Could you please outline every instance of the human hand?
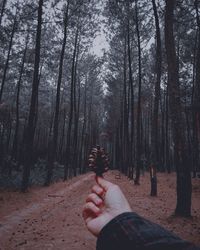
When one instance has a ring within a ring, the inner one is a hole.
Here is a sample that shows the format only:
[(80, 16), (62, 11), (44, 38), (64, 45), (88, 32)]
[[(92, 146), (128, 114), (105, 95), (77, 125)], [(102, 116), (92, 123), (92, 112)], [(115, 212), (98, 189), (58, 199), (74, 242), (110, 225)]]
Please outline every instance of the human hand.
[(86, 204), (84, 205), (83, 212), (83, 217), (85, 221), (86, 225), (88, 229), (93, 235), (98, 236), (103, 227), (108, 223), (114, 218), (119, 215), (125, 212), (131, 212), (130, 206), (127, 200), (121, 190), (118, 186), (112, 183), (107, 181), (101, 177), (97, 177), (96, 182), (97, 180), (97, 185), (93, 186), (91, 194), (89, 194), (86, 200)]

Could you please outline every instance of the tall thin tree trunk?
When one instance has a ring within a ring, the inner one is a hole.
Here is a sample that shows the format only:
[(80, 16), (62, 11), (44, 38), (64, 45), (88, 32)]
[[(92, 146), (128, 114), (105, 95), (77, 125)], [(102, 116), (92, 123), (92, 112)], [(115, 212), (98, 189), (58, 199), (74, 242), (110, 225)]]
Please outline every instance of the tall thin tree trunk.
[[(158, 135), (158, 113), (159, 109), (160, 93), (161, 70), (161, 63), (162, 59), (161, 58), (161, 40), (160, 31), (159, 20), (155, 0), (152, 0), (153, 10), (154, 10), (154, 14), (156, 29), (156, 78), (154, 94), (154, 101), (153, 112), (152, 121), (151, 132), (152, 130), (151, 136), (151, 140), (152, 158), (151, 156), (152, 164), (153, 168), (157, 169), (158, 167), (158, 163), (159, 159), (158, 157), (159, 153), (158, 150), (159, 146)], [(151, 195), (156, 197), (157, 193), (157, 187), (153, 187), (151, 184)], [(152, 175), (155, 181), (150, 182), (155, 186), (157, 186), (157, 182), (156, 171), (154, 171), (154, 175)]]
[(188, 162), (186, 149), (185, 142), (185, 137), (183, 131), (184, 123), (181, 106), (180, 97), (179, 74), (178, 69), (178, 65), (175, 47), (175, 41), (173, 31), (174, 10), (176, 1), (174, 0), (166, 0), (165, 19), (165, 42), (167, 58), (168, 70), (169, 101), (170, 112), (172, 124), (172, 128), (174, 145), (174, 160), (176, 168), (177, 176), (177, 203), (175, 213), (176, 215), (185, 216), (191, 216), (191, 179), (189, 162)]
[[(79, 163), (81, 170), (81, 171), (79, 172), (84, 173), (85, 169), (85, 162), (83, 162), (84, 160), (83, 154), (84, 150), (84, 142), (86, 126), (86, 122), (87, 108), (87, 82), (88, 82), (87, 78), (88, 78), (86, 73), (86, 77), (84, 89), (84, 100), (83, 115), (84, 119), (83, 117), (83, 122), (81, 136), (80, 153), (79, 159)], [(82, 165), (83, 163), (83, 167)]]
[(65, 53), (66, 42), (67, 36), (68, 16), (69, 5), (69, 1), (68, 0), (67, 7), (64, 19), (64, 35), (63, 39), (61, 52), (60, 56), (59, 69), (58, 80), (57, 84), (56, 101), (55, 114), (53, 126), (53, 138), (52, 140), (50, 139), (49, 153), (48, 158), (48, 169), (47, 176), (46, 180), (45, 185), (49, 185), (51, 182), (52, 177), (53, 173), (53, 169), (54, 163), (57, 153), (58, 132), (59, 123), (60, 103), (60, 95), (61, 87), (63, 72), (63, 65)]
[(2, 3), (0, 17), (0, 25), (1, 27), (2, 20), (4, 13), (7, 0), (3, 0)]
[(171, 169), (170, 154), (169, 132), (169, 86), (167, 86), (166, 94), (165, 107), (165, 111), (166, 109), (165, 114), (165, 166), (167, 170), (168, 173), (171, 173)]
[(4, 68), (2, 80), (1, 84), (0, 93), (0, 102), (1, 104), (3, 93), (3, 92), (6, 80), (7, 72), (9, 67), (9, 63), (11, 52), (12, 47), (13, 43), (13, 40), (17, 25), (17, 18), (18, 12), (17, 10), (14, 18), (14, 20), (13, 25), (10, 38), (9, 47), (8, 49), (6, 62)]
[(39, 78), (40, 55), (41, 45), (41, 36), (42, 26), (43, 0), (39, 0), (38, 12), (37, 31), (36, 35), (35, 56), (34, 68), (33, 79), (32, 88), (31, 101), (29, 114), (28, 123), (25, 133), (24, 150), (24, 154), (25, 158), (23, 170), (22, 185), (21, 189), (24, 193), (27, 190), (29, 181), (31, 167), (32, 161), (32, 156), (34, 140), (36, 124), (37, 122), (37, 115), (38, 109), (37, 111), (38, 100)]
[(60, 137), (59, 152), (60, 157), (59, 157), (61, 162), (63, 163), (63, 150), (65, 139), (65, 135), (66, 119), (66, 115), (67, 113), (66, 108), (64, 108), (63, 117), (62, 132)]
[(21, 83), (24, 70), (24, 67), (26, 55), (28, 43), (29, 31), (26, 38), (26, 40), (25, 47), (22, 60), (19, 76), (19, 79), (17, 83), (17, 87), (16, 104), (16, 122), (14, 136), (12, 149), (11, 158), (16, 160), (18, 157), (18, 142), (19, 124), (19, 111), (20, 97)]
[(193, 167), (197, 170), (200, 170), (200, 123), (200, 24), (199, 9), (198, 11), (199, 4), (198, 0), (195, 0), (196, 19), (198, 32), (197, 43), (197, 49), (195, 59), (196, 57), (195, 78), (194, 92), (193, 103), (193, 129), (193, 143), (194, 157), (195, 167)]
[(76, 172), (77, 168), (77, 157), (78, 153), (77, 148), (78, 150), (78, 139), (79, 121), (80, 103), (80, 79), (78, 79), (78, 98), (77, 95), (77, 71), (79, 56), (80, 38), (79, 36), (79, 40), (77, 46), (77, 50), (75, 62), (74, 77), (74, 125), (73, 142), (73, 156), (72, 161), (74, 172), (74, 176), (78, 175), (77, 174)]
[(135, 184), (138, 185), (139, 185), (140, 174), (141, 156), (141, 95), (142, 77), (141, 58), (141, 48), (140, 33), (139, 26), (138, 11), (137, 0), (135, 2), (136, 26), (137, 39), (138, 53), (138, 95), (137, 114), (137, 123), (136, 128), (137, 132), (136, 143), (137, 152), (136, 167), (136, 171)]
[(74, 114), (74, 79), (75, 73), (74, 75), (75, 66), (75, 62), (77, 50), (77, 45), (78, 41), (79, 31), (78, 26), (77, 28), (75, 38), (73, 56), (72, 62), (71, 77), (71, 82), (70, 99), (70, 106), (69, 117), (69, 121), (67, 133), (66, 151), (66, 156), (64, 174), (64, 180), (67, 180), (69, 167), (70, 163), (71, 155), (71, 137), (72, 125)]
[(128, 159), (127, 160), (128, 152), (127, 154), (129, 142), (128, 133), (128, 111), (127, 102), (128, 104), (127, 89), (127, 38), (125, 33), (124, 51), (124, 75), (123, 98), (123, 120), (122, 125), (123, 131), (121, 139), (122, 157), (122, 172), (126, 174)]
[(134, 91), (133, 84), (132, 67), (132, 61), (131, 50), (130, 33), (130, 0), (128, 3), (128, 25), (127, 29), (128, 36), (127, 34), (128, 52), (129, 72), (129, 80), (130, 92), (130, 97), (131, 101), (130, 104), (131, 120), (130, 125), (131, 123), (130, 134), (130, 148), (129, 152), (130, 156), (130, 164), (129, 168), (131, 169), (129, 178), (133, 178), (133, 174), (134, 156), (134, 118)]

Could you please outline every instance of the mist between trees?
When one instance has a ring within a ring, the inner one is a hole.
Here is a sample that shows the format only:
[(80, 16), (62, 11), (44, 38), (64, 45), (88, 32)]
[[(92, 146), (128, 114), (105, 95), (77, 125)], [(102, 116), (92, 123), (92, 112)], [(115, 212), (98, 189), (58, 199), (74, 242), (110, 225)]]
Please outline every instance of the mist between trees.
[[(110, 156), (111, 168), (119, 169), (137, 184), (140, 184), (140, 174), (151, 168), (151, 178), (156, 179), (156, 171), (177, 171), (177, 199), (176, 214), (187, 216), (191, 214), (191, 171), (195, 177), (200, 168), (199, 150), (200, 138), (200, 33), (199, 0), (174, 1), (108, 0), (101, 1), (93, 0), (65, 0), (39, 1), (3, 0), (0, 3), (0, 80), (0, 168), (1, 174), (0, 183), (3, 187), (13, 185), (25, 192), (32, 183), (49, 185), (53, 181), (61, 178), (66, 179), (88, 171), (88, 153), (94, 145), (99, 144), (105, 147)], [(91, 52), (93, 41), (103, 26), (109, 43), (109, 49), (100, 57)], [(152, 195), (156, 195), (156, 182), (152, 182)]]

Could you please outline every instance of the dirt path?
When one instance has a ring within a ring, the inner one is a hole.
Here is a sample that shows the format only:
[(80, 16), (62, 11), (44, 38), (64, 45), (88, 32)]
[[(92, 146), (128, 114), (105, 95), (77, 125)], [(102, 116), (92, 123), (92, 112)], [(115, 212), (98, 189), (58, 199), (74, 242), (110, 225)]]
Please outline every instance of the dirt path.
[[(90, 189), (93, 182), (91, 174), (78, 178), (76, 178), (69, 183), (58, 183), (51, 187), (43, 193), (38, 195), (42, 199), (18, 211), (12, 212), (8, 215), (3, 217), (0, 222), (1, 225), (0, 230), (0, 249), (6, 250), (15, 249), (73, 249), (85, 249), (79, 246), (81, 245), (87, 249), (95, 249), (95, 238), (88, 233), (85, 229), (81, 214), (81, 210), (84, 203), (85, 197)], [(80, 243), (80, 234), (84, 238)], [(42, 188), (41, 190), (36, 190), (43, 192)], [(36, 195), (34, 190), (33, 195)]]
[[(0, 194), (0, 249), (5, 250), (41, 249), (44, 250), (50, 249), (67, 250), (95, 250), (96, 240), (86, 229), (81, 216), (82, 208), (87, 195), (94, 182), (91, 174), (77, 177), (65, 183), (61, 182), (55, 184), (48, 188), (32, 188), (29, 193), (25, 194), (4, 192)], [(200, 233), (200, 180), (193, 180), (193, 219), (184, 219), (172, 217), (175, 204), (175, 175), (159, 174), (158, 179), (159, 181), (158, 185), (159, 195), (156, 199), (149, 196), (149, 179), (148, 175), (141, 178), (141, 186), (136, 186), (123, 175), (116, 176), (117, 172), (111, 171), (106, 178), (120, 185), (128, 198), (132, 207), (135, 211), (149, 219), (162, 225), (173, 231), (182, 237), (196, 243), (200, 243), (199, 237)]]

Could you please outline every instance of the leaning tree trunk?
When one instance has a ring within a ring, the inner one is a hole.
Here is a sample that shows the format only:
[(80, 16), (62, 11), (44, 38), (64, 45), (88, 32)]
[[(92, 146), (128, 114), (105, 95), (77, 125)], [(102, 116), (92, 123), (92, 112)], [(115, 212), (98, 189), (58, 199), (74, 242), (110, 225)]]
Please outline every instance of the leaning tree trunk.
[(63, 66), (65, 51), (67, 35), (68, 18), (69, 2), (68, 0), (68, 2), (64, 20), (64, 35), (63, 39), (62, 48), (60, 56), (59, 69), (58, 79), (57, 86), (56, 101), (55, 114), (53, 126), (53, 139), (50, 138), (49, 148), (48, 161), (48, 169), (47, 176), (45, 184), (46, 185), (48, 186), (51, 182), (52, 177), (53, 173), (53, 167), (57, 152), (58, 132), (59, 123), (60, 103), (60, 95), (63, 71)]
[(177, 203), (175, 213), (176, 215), (185, 216), (191, 216), (191, 182), (190, 167), (188, 163), (186, 148), (185, 143), (185, 137), (183, 129), (184, 123), (181, 106), (180, 97), (180, 91), (178, 69), (178, 65), (175, 47), (175, 41), (173, 31), (174, 10), (176, 1), (174, 0), (166, 0), (165, 19), (165, 42), (167, 59), (168, 71), (169, 102), (170, 112), (171, 117), (173, 138), (174, 146), (174, 160), (176, 168), (177, 176)]
[(34, 140), (36, 124), (37, 124), (37, 110), (38, 100), (39, 78), (39, 72), (40, 58), (41, 40), (42, 20), (42, 16), (43, 0), (39, 0), (38, 13), (37, 33), (36, 34), (35, 56), (34, 68), (33, 79), (32, 88), (31, 101), (27, 127), (25, 132), (24, 151), (24, 158), (25, 156), (23, 170), (22, 185), (21, 189), (24, 193), (27, 190), (29, 181), (31, 167), (32, 161), (32, 156)]
[[(158, 143), (159, 145), (158, 136), (158, 115), (160, 96), (160, 91), (161, 71), (161, 60), (162, 62), (161, 55), (161, 38), (160, 33), (159, 20), (155, 0), (152, 0), (156, 29), (156, 78), (154, 94), (154, 103), (152, 120), (151, 133), (151, 144), (152, 154), (151, 159), (153, 168), (157, 169), (158, 167), (158, 159), (159, 161), (158, 152)], [(152, 186), (154, 185), (157, 186), (156, 170), (155, 172), (154, 170), (155, 175), (152, 175), (152, 178), (156, 181), (151, 181), (151, 195), (156, 197), (157, 193), (157, 187)]]

